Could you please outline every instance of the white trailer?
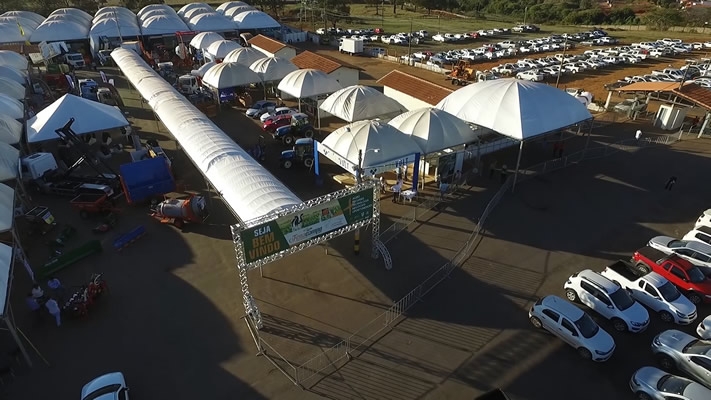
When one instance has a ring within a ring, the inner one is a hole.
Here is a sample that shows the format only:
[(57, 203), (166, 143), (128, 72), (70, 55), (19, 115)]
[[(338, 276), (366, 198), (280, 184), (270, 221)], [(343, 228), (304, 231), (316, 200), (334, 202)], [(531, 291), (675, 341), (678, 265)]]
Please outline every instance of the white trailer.
[(339, 46), (339, 51), (342, 53), (346, 53), (352, 55), (359, 54), (363, 53), (364, 49), (364, 43), (362, 39), (343, 38)]

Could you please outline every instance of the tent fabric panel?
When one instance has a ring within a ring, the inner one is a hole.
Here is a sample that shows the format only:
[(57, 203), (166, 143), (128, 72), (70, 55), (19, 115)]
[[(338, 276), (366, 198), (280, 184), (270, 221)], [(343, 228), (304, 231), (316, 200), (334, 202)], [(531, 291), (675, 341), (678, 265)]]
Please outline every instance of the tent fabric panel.
[(12, 229), (14, 220), (15, 191), (10, 187), (4, 184), (0, 184), (0, 232), (6, 232)]
[(306, 98), (315, 97), (320, 95), (333, 93), (343, 88), (336, 79), (319, 70), (313, 69), (300, 69), (289, 74), (282, 79), (278, 85), (278, 89), (296, 98)]
[(17, 179), (19, 163), (19, 150), (6, 143), (0, 142), (0, 182), (10, 180)]
[(0, 316), (4, 316), (7, 309), (8, 296), (12, 269), (14, 257), (13, 256), (13, 247), (0, 243)]
[[(207, 178), (219, 193), (237, 218), (243, 221), (249, 221), (276, 211), (302, 203), (299, 198), (265, 169), (209, 119), (154, 71), (134, 52), (124, 49), (117, 49), (110, 54), (121, 70), (146, 100), (197, 167)], [(139, 82), (150, 82), (146, 86)]]
[(11, 116), (4, 114), (0, 109), (0, 142), (11, 144), (17, 144), (20, 140), (22, 136), (22, 124)]

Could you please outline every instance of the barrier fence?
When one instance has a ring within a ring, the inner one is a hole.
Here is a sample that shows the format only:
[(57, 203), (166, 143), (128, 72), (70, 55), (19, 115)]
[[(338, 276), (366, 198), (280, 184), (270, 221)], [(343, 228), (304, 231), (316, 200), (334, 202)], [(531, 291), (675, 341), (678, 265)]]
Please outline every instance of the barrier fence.
[[(259, 350), (259, 354), (263, 355), (293, 383), (304, 388), (335, 371), (351, 359), (358, 356), (381, 337), (388, 332), (390, 328), (401, 320), (405, 313), (449, 276), (453, 270), (464, 263), (472, 254), (488, 217), (511, 187), (514, 177), (510, 175), (486, 206), (465, 244), (450, 260), (435, 271), (420, 284), (373, 320), (348, 337), (298, 366), (290, 362), (271, 346), (250, 326)], [(630, 139), (585, 149), (562, 158), (548, 161), (527, 168), (520, 172), (519, 180), (558, 170), (583, 161), (611, 155), (620, 151), (629, 151), (653, 145), (669, 145), (681, 139), (682, 131), (677, 135), (652, 136), (638, 140)], [(439, 199), (435, 197), (424, 200), (409, 216), (403, 217), (381, 233), (389, 235), (381, 241), (386, 242), (430, 211), (439, 203)], [(456, 188), (449, 195), (455, 194), (460, 189)], [(244, 319), (249, 323), (249, 318)]]

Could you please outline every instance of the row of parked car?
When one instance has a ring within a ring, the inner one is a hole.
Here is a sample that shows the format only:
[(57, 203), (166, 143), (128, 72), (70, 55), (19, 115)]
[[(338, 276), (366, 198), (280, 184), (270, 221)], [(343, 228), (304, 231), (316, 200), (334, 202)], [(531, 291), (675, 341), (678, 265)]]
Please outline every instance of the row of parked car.
[(692, 82), (697, 84), (702, 87), (711, 88), (711, 59), (704, 59), (700, 60), (687, 61), (688, 64), (680, 68), (667, 68), (660, 70), (653, 70), (650, 74), (641, 75), (627, 76), (610, 86), (617, 87), (639, 82)]
[[(651, 322), (650, 312), (666, 324), (691, 325), (698, 317), (697, 304), (711, 303), (711, 208), (700, 216), (695, 225), (681, 240), (665, 236), (653, 237), (645, 247), (635, 252), (630, 261), (620, 260), (608, 266), (600, 273), (587, 269), (569, 276), (564, 285), (566, 299), (551, 295), (539, 299), (529, 310), (529, 319), (534, 327), (548, 331), (576, 349), (584, 358), (600, 362), (608, 360), (614, 352), (616, 346), (613, 337), (596, 323), (587, 313), (572, 303), (581, 303), (589, 309), (609, 321), (615, 331), (638, 333), (647, 329)], [(711, 399), (711, 316), (707, 316), (696, 328), (698, 338), (675, 329), (666, 330), (653, 339), (651, 349), (662, 370), (654, 367), (644, 367), (635, 372), (629, 384), (638, 399), (673, 399), (704, 400)], [(678, 371), (695, 380), (672, 375), (666, 371)]]

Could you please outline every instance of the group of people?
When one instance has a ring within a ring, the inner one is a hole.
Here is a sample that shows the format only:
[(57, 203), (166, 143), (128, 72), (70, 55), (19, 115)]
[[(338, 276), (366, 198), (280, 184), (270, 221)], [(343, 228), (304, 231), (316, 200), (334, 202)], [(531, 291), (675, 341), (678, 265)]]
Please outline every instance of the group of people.
[(47, 283), (47, 287), (52, 291), (52, 296), (47, 296), (41, 286), (37, 283), (33, 284), (31, 291), (27, 294), (26, 302), (30, 310), (36, 315), (38, 319), (42, 317), (43, 306), (47, 311), (55, 320), (57, 326), (61, 327), (61, 309), (59, 305), (58, 300), (60, 301), (64, 295), (64, 289), (59, 279), (55, 278), (50, 278)]

